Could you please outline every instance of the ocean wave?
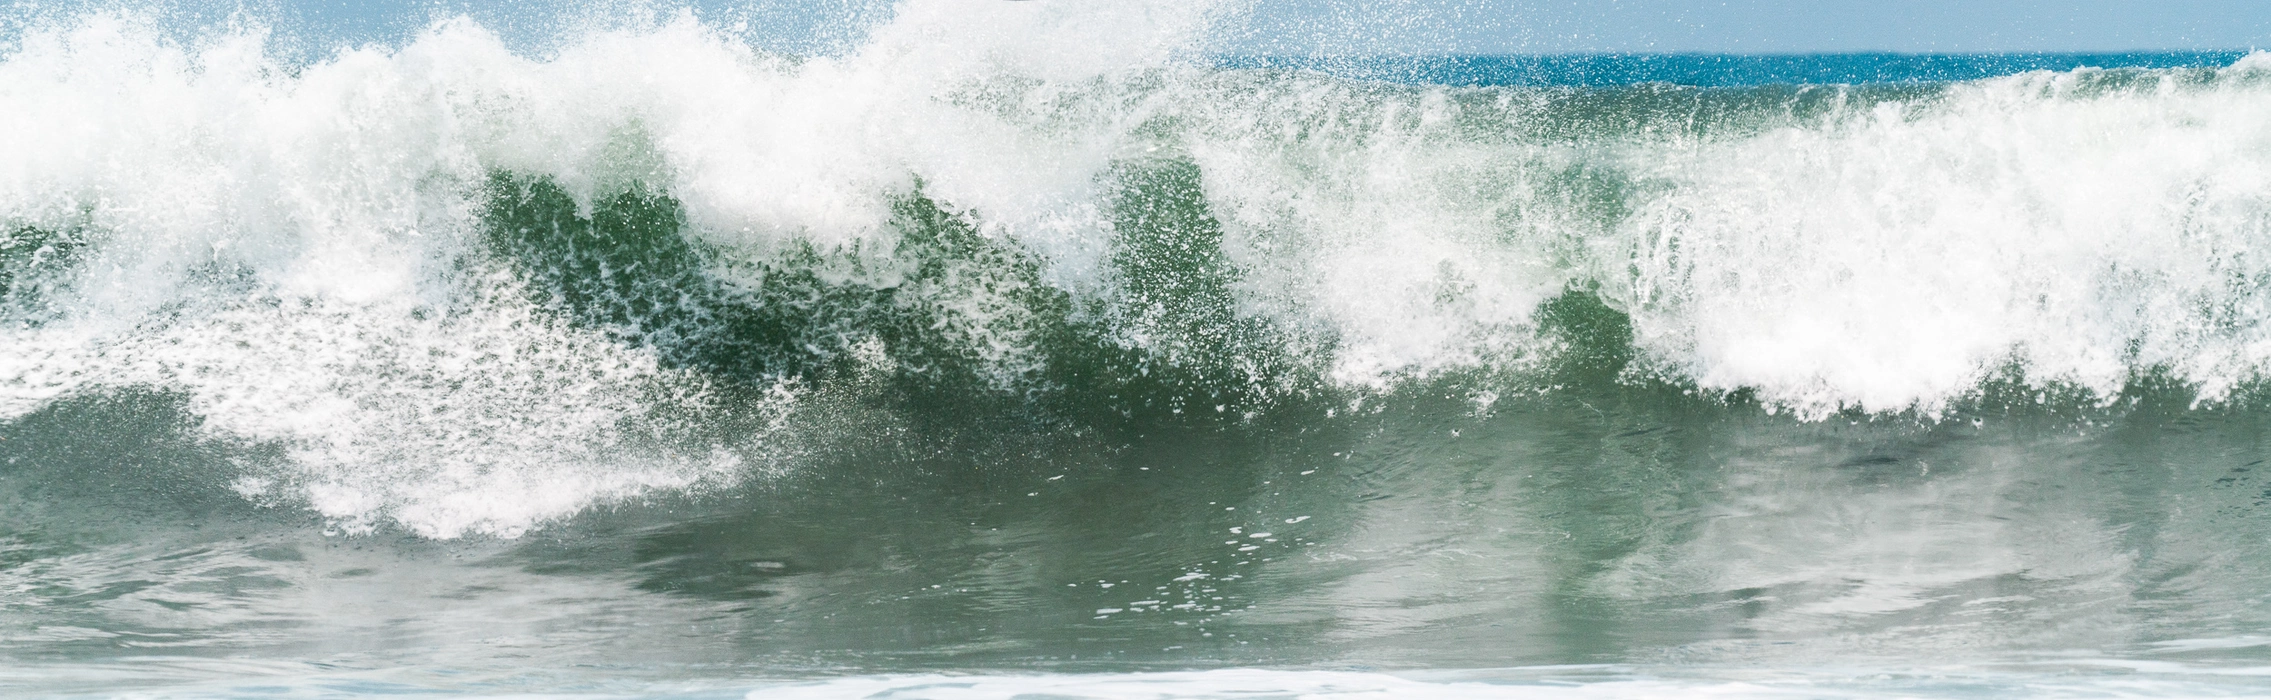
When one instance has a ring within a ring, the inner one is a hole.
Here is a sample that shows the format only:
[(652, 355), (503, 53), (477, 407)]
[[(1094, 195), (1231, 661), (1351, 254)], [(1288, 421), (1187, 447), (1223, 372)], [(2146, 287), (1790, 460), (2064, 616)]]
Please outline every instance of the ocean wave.
[[(280, 446), (287, 459), (248, 471), (237, 486), (252, 499), (307, 506), (348, 530), (398, 524), (427, 535), (510, 534), (592, 504), (742, 479), (809, 392), (884, 375), (900, 397), (979, 397), (1038, 425), (1088, 427), (1135, 420), (1246, 422), (1274, 412), (1331, 411), (1360, 398), (1453, 375), (1480, 376), (1476, 397), (1553, 389), (1571, 361), (1604, 363), (1584, 381), (1659, 384), (1816, 418), (1843, 411), (1943, 414), (2001, 380), (2102, 405), (2145, 376), (2172, 381), (2211, 403), (2257, 382), (2271, 356), (2271, 262), (2261, 251), (2271, 219), (2271, 91), (2260, 52), (2222, 69), (2080, 70), (1926, 85), (1566, 88), (1403, 85), (1202, 61), (1205, 35), (1228, 7), (1137, 2), (1103, 6), (911, 2), (845, 55), (793, 57), (760, 52), (686, 13), (641, 29), (592, 30), (541, 56), (522, 55), (472, 20), (441, 20), (401, 45), (357, 47), (305, 64), (282, 60), (259, 30), (222, 30), (184, 43), (121, 14), (87, 14), (26, 31), (0, 62), (0, 276), (8, 321), (0, 361), (0, 418), (15, 419), (72, 396), (137, 387), (182, 393), (213, 435)], [(688, 428), (728, 413), (734, 430)]]

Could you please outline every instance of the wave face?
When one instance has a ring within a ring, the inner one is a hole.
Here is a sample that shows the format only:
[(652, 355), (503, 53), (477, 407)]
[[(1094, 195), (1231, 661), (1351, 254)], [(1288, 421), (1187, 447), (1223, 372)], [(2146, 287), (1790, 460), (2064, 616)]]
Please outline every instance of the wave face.
[[(1630, 345), (1622, 378), (1742, 395), (1812, 418), (1842, 410), (1943, 412), (2001, 372), (2110, 401), (2141, 374), (2164, 376), (2218, 400), (2253, 382), (2267, 356), (2265, 227), (2271, 84), (2256, 56), (2218, 69), (2075, 71), (1936, 85), (1461, 89), (1352, 81), (1309, 72), (1211, 68), (1185, 61), (1210, 13), (1136, 5), (1115, 12), (1012, 6), (968, 12), (915, 2), (850, 55), (799, 60), (756, 52), (687, 17), (645, 30), (592, 33), (539, 60), (517, 55), (470, 22), (439, 22), (403, 46), (354, 49), (305, 66), (269, 58), (259, 35), (224, 33), (184, 46), (124, 16), (90, 15), (25, 34), (0, 71), (12, 109), (1, 189), (10, 339), (0, 414), (19, 417), (72, 394), (131, 387), (181, 393), (212, 435), (282, 447), (289, 457), (239, 477), (247, 496), (305, 503), (354, 529), (392, 520), (429, 534), (510, 533), (605, 497), (733, 479), (764, 438), (687, 439), (712, 412), (751, 413), (720, 381), (789, 410), (801, 386), (876, 370), (940, 394), (1045, 395), (1094, 414), (1163, 408), (1251, 417), (1299, 398), (1350, 397), (1458, 372), (1499, 377), (1498, 393), (1542, 388), (1537, 371), (1579, 345)], [(1539, 311), (1571, 294), (1613, 316), (1618, 338), (1555, 337)]]
[[(54, 690), (88, 674), (128, 685), (285, 670), (69, 667), (153, 640), (274, 658), (327, 639), (365, 668), (487, 652), (421, 640), (518, 634), (559, 663), (749, 664), (794, 675), (980, 667), (1105, 669), (1346, 663), (1474, 667), (1688, 658), (1815, 665), (1851, 653), (2073, 649), (2235, 673), (2263, 625), (2242, 582), (2263, 573), (2258, 397), (2271, 345), (2271, 55), (2191, 67), (2039, 70), (1957, 82), (1442, 85), (1339, 64), (1215, 60), (1208, 52), (1237, 4), (909, 1), (839, 54), (771, 54), (692, 14), (568, 35), (544, 53), (518, 51), (471, 19), (437, 20), (407, 40), (296, 60), (256, 28), (181, 33), (131, 13), (69, 14), (20, 30), (0, 67), (0, 504), (0, 600), (23, 599), (0, 657), (46, 664)], [(715, 648), (642, 631), (606, 645), (565, 629), (615, 630), (613, 619), (723, 634)], [(440, 613), (333, 608), (390, 589)], [(1425, 683), (1327, 674), (1319, 683)]]

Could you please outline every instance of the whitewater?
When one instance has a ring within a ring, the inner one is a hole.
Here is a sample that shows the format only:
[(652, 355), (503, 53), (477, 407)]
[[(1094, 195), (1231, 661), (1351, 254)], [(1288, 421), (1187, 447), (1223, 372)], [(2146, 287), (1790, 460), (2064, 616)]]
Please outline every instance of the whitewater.
[[(15, 22), (0, 52), (0, 538), (0, 691), (26, 696), (323, 697), (402, 692), (582, 697), (2082, 697), (2271, 695), (2266, 380), (2271, 362), (2271, 54), (2138, 55), (1953, 78), (1675, 82), (1441, 78), (1428, 63), (1225, 59), (1221, 36), (1248, 8), (1236, 3), (906, 0), (834, 51), (781, 51), (691, 10), (576, 25), (532, 48), (472, 18), (440, 16), (401, 38), (309, 53), (257, 20), (184, 27), (147, 12), (62, 10)], [(1732, 57), (1657, 57), (1693, 74)]]

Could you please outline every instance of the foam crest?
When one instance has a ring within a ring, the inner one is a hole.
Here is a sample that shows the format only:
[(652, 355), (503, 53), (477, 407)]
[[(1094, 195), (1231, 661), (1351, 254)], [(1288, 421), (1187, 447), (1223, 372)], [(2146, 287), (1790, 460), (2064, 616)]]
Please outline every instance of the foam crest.
[(1549, 148), (1486, 131), (1508, 127), (1526, 116), (1524, 107), (1493, 103), (1454, 103), (1444, 91), (1370, 89), (1311, 78), (1271, 87), (1237, 83), (1196, 114), (1185, 148), (1209, 173), (1210, 196), (1231, 231), (1226, 250), (1248, 275), (1246, 288), (1253, 311), (1331, 336), (1339, 346), (1330, 370), (1340, 383), (1383, 388), (1400, 378), (1480, 365), (1529, 362), (1537, 355), (1531, 313), (1577, 274), (1554, 250), (1586, 229), (1555, 208), (1546, 188), (1559, 167)]
[(2077, 385), (2108, 401), (2140, 372), (2166, 370), (2215, 399), (2260, 375), (2264, 353), (2261, 243), (2271, 98), (2246, 62), (2218, 72), (2083, 71), (2044, 73), (1903, 92), (1827, 87), (1746, 104), (1704, 92), (1637, 88), (1610, 97), (1541, 90), (1472, 91), (1367, 87), (1301, 77), (1236, 86), (1187, 111), (1197, 123), (1183, 144), (1208, 172), (1212, 201), (1231, 229), (1230, 249), (1247, 271), (1247, 300), (1261, 312), (1336, 338), (1335, 377), (1365, 387), (1460, 367), (1520, 365), (1555, 351), (1537, 338), (1537, 304), (1566, 287), (1592, 288), (1630, 316), (1648, 370), (1713, 391), (1753, 390), (1770, 405), (1813, 417), (1841, 409), (1939, 411), (2014, 362), (2035, 382)]
[(1664, 186), (1620, 230), (1634, 249), (1629, 300), (1644, 347), (1679, 373), (1709, 388), (1757, 388), (1767, 399), (1808, 413), (1840, 408), (1936, 410), (2006, 362), (2019, 361), (2037, 381), (2068, 381), (2110, 399), (2136, 371), (2160, 366), (2201, 385), (2210, 399), (2255, 376), (2264, 362), (2264, 241), (2271, 168), (2271, 94), (2236, 78), (2200, 86), (2169, 75), (2129, 85), (2107, 85), (2107, 76), (2087, 72), (2028, 75), (1954, 87), (1932, 101), (1861, 104), (1825, 123), (1774, 129), (1758, 136), (1688, 148), (1645, 149), (1633, 167)]
[[(222, 438), (283, 447), (283, 465), (253, 465), (237, 486), (251, 498), (310, 508), (350, 531), (391, 523), (431, 536), (510, 534), (600, 501), (737, 479), (742, 453), (762, 435), (732, 446), (687, 443), (683, 424), (716, 404), (704, 379), (659, 366), (653, 354), (548, 315), (479, 256), (479, 184), (499, 168), (551, 174), (587, 192), (647, 175), (610, 158), (640, 93), (620, 90), (599, 101), (554, 72), (580, 68), (572, 62), (538, 63), (514, 56), (478, 26), (444, 22), (401, 51), (355, 50), (293, 74), (262, 56), (258, 35), (229, 35), (195, 49), (169, 45), (124, 17), (93, 16), (68, 29), (33, 35), (0, 68), (0, 92), (28, 106), (12, 112), (0, 204), (21, 236), (63, 231), (88, 241), (65, 295), (54, 295), (9, 332), (4, 414), (13, 417), (69, 394), (138, 386), (188, 394), (206, 429)], [(778, 413), (794, 400), (778, 392), (741, 412)], [(649, 37), (657, 45), (680, 39), (666, 29)]]

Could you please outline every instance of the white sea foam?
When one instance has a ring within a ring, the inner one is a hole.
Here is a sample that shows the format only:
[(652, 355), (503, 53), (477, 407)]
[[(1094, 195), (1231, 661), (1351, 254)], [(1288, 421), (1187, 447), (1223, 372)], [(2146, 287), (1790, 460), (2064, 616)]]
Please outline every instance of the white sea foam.
[[(91, 232), (92, 251), (58, 319), (10, 331), (0, 383), (7, 415), (20, 415), (59, 395), (142, 385), (186, 393), (208, 429), (223, 437), (284, 445), (289, 467), (258, 470), (237, 485), (251, 497), (310, 507), (353, 531), (390, 521), (432, 536), (509, 534), (604, 499), (733, 480), (741, 471), (733, 452), (696, 445), (658, 454), (624, 449), (670, 430), (671, 414), (707, 410), (715, 399), (700, 378), (659, 367), (653, 356), (542, 314), (516, 293), (513, 279), (455, 265), (476, 228), (474, 188), (493, 167), (559, 175), (571, 188), (620, 173), (595, 152), (630, 118), (618, 103), (591, 110), (542, 104), (526, 89), (561, 67), (514, 58), (477, 27), (446, 23), (398, 52), (354, 51), (291, 76), (261, 55), (256, 37), (229, 36), (195, 49), (168, 46), (127, 19), (97, 16), (62, 31), (32, 35), (0, 68), (0, 92), (26, 106), (10, 112), (0, 199), (16, 224)], [(538, 97), (576, 103), (572, 80), (567, 93), (534, 91)]]
[[(1815, 416), (1842, 408), (1937, 411), (2010, 362), (2021, 363), (2035, 381), (2071, 382), (2110, 399), (2135, 372), (2158, 367), (2199, 385), (2210, 400), (2257, 376), (2265, 360), (2266, 178), (2271, 176), (2271, 98), (2242, 65), (2203, 83), (2175, 74), (2117, 80), (2094, 71), (2031, 74), (1961, 85), (1903, 102), (1851, 91), (1821, 117), (1797, 118), (1766, 104), (1744, 123), (1704, 131), (1673, 123), (1578, 138), (1539, 138), (1524, 123), (1560, 117), (1544, 95), (1512, 93), (1493, 102), (1449, 90), (1368, 98), (1381, 90), (1327, 85), (1255, 91), (1268, 97), (1206, 113), (1215, 120), (1188, 148), (1207, 169), (1258, 301), (1278, 317), (1306, 319), (1337, 335), (1342, 379), (1366, 383), (1519, 354), (1537, 302), (1571, 284), (1598, 285), (1606, 301), (1630, 313), (1644, 361), (1667, 374), (1714, 390), (1753, 389), (1772, 405)], [(1587, 203), (1586, 187), (1615, 206)]]
[(1935, 407), (2008, 359), (2022, 360), (2035, 377), (2070, 381), (2110, 397), (2136, 368), (2167, 367), (2215, 396), (2257, 373), (2267, 356), (2264, 242), (2271, 233), (2271, 95), (2252, 85), (2205, 90), (2168, 81), (2120, 90), (2091, 89), (2089, 73), (2025, 75), (1957, 87), (1930, 105), (1883, 103), (1832, 126), (1778, 129), (1752, 138), (1654, 153), (1661, 161), (1645, 170), (1669, 186), (1624, 224), (1626, 240), (1637, 247), (1631, 300), (1646, 349), (1707, 387), (1749, 386), (1799, 409)]

